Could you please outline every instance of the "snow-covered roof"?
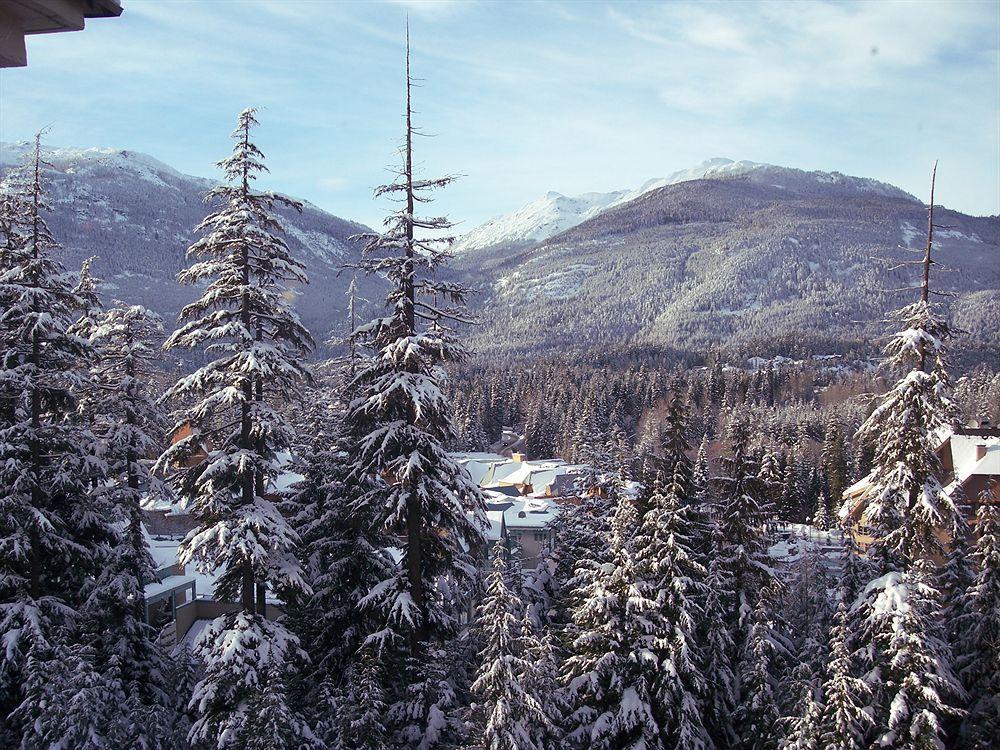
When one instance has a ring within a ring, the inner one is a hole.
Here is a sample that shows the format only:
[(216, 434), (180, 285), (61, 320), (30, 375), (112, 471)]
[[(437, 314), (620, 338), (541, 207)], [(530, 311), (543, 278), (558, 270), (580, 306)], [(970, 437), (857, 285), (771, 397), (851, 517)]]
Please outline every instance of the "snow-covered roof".
[(495, 464), (492, 462), (477, 460), (470, 460), (462, 464), (472, 479), (473, 482), (480, 486), (487, 484), (492, 477)]
[(208, 619), (195, 619), (192, 623), (184, 637), (183, 642), (189, 649), (193, 649), (200, 635), (213, 620)]
[(512, 485), (499, 486), (484, 488), (483, 493), (486, 497), (488, 503), (492, 500), (505, 501), (509, 501), (513, 498), (517, 498), (521, 497), (520, 491)]
[(187, 588), (195, 583), (195, 578), (191, 576), (176, 575), (164, 577), (164, 579), (147, 584), (144, 588), (144, 598), (148, 602), (159, 596), (181, 588)]
[(157, 539), (151, 536), (145, 526), (146, 525), (142, 525), (142, 532), (149, 549), (155, 565), (157, 569), (165, 568), (177, 564), (177, 549), (180, 541), (173, 539)]
[(504, 517), (504, 511), (500, 510), (495, 511), (490, 510), (486, 513), (489, 526), (486, 530), (486, 540), (492, 543), (502, 539)]
[(1000, 440), (994, 445), (988, 447), (983, 457), (972, 465), (968, 473), (970, 475), (1000, 476)]
[(845, 520), (851, 512), (863, 499), (871, 485), (872, 474), (870, 473), (843, 491), (843, 501), (837, 513), (838, 517)]
[[(951, 451), (955, 474), (961, 481), (972, 475), (997, 474), (995, 461), (988, 461), (991, 455), (995, 456), (1000, 448), (1000, 436), (983, 436), (972, 434), (955, 433), (951, 438)], [(982, 456), (984, 448), (987, 455)], [(988, 470), (992, 467), (993, 471)]]
[(553, 501), (544, 498), (527, 497), (518, 499), (512, 499), (511, 505), (503, 513), (508, 530), (523, 529), (539, 529), (547, 527), (559, 516), (560, 509)]
[(515, 466), (517, 467), (513, 471), (504, 475), (502, 479), (495, 477), (498, 481), (502, 481), (511, 484), (528, 484), (532, 473), (539, 470), (526, 462)]
[(509, 460), (503, 463), (492, 464), (492, 471), (486, 480), (485, 487), (503, 482), (510, 484), (517, 483), (509, 480), (509, 477), (522, 469), (523, 465), (519, 462)]
[(497, 453), (487, 452), (456, 452), (450, 454), (452, 458), (456, 460), (459, 464), (464, 464), (471, 461), (491, 463), (489, 462), (504, 462), (510, 459), (507, 457)]

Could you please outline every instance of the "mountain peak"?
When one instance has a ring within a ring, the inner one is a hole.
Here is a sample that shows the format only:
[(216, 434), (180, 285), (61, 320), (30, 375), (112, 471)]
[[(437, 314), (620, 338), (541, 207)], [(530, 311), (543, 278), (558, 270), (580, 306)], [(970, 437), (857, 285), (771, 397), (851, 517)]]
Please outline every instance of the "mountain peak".
[[(178, 180), (196, 180), (200, 182), (210, 182), (202, 178), (186, 175), (150, 155), (136, 151), (102, 147), (64, 147), (43, 145), (42, 150), (43, 157), (56, 171), (68, 174), (99, 174), (112, 170), (121, 170), (132, 174), (148, 182), (166, 185), (165, 177), (172, 183)], [(31, 141), (0, 142), (0, 167), (10, 167), (22, 162), (35, 146)]]
[(456, 251), (540, 242), (586, 221), (604, 211), (618, 207), (663, 187), (690, 181), (707, 179), (714, 180), (742, 179), (795, 193), (810, 194), (834, 190), (851, 196), (862, 192), (887, 198), (917, 201), (913, 196), (894, 186), (873, 179), (847, 176), (837, 172), (808, 171), (746, 160), (735, 160), (724, 157), (713, 157), (691, 167), (676, 171), (664, 177), (647, 180), (636, 189), (606, 193), (586, 193), (569, 197), (553, 190), (508, 214), (495, 217), (459, 238), (455, 246)]

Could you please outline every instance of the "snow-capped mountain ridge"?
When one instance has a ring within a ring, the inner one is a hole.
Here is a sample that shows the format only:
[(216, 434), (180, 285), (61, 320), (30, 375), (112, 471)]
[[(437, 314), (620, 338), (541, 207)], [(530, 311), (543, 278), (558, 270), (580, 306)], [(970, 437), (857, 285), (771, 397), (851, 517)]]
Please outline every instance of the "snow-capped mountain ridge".
[[(103, 296), (143, 304), (172, 321), (181, 307), (193, 299), (193, 289), (176, 283), (176, 273), (186, 266), (185, 251), (197, 236), (195, 228), (212, 208), (205, 203), (204, 196), (219, 180), (187, 175), (149, 155), (135, 151), (107, 148), (42, 147), (47, 193), (53, 210), (47, 218), (57, 240), (64, 248), (61, 259), (69, 269), (77, 268), (83, 259), (96, 255), (93, 271), (102, 281)], [(327, 213), (305, 200), (302, 213), (278, 207), (287, 240), (296, 256), (305, 263), (310, 281), (307, 287), (294, 289), (300, 314), (320, 337), (325, 337), (347, 303), (343, 293), (349, 280), (339, 276), (343, 263), (356, 261), (361, 247), (349, 238), (367, 228)], [(33, 147), (33, 143), (0, 143), (0, 181)], [(360, 295), (377, 300), (377, 281), (361, 279)]]
[(592, 218), (606, 210), (620, 206), (660, 188), (698, 179), (743, 179), (784, 189), (811, 192), (817, 189), (838, 190), (853, 194), (869, 193), (885, 197), (916, 201), (914, 197), (897, 187), (869, 178), (847, 176), (839, 172), (808, 171), (756, 162), (716, 157), (689, 168), (676, 171), (665, 177), (647, 180), (639, 188), (605, 193), (587, 193), (576, 196), (567, 196), (551, 191), (511, 213), (495, 217), (460, 237), (454, 248), (457, 252), (494, 246), (527, 244), (544, 241)]
[[(45, 160), (57, 170), (68, 174), (97, 175), (103, 170), (114, 169), (124, 170), (148, 181), (166, 186), (172, 186), (163, 177), (173, 178), (171, 180), (195, 181), (207, 185), (213, 184), (211, 180), (182, 173), (163, 162), (145, 153), (127, 150), (102, 147), (88, 147), (84, 148), (44, 146)], [(20, 164), (35, 146), (31, 141), (0, 142), (0, 167), (7, 168)]]
[(455, 251), (506, 244), (526, 244), (544, 240), (589, 219), (617, 201), (626, 191), (603, 193), (587, 193), (576, 196), (567, 196), (551, 190), (543, 196), (529, 203), (512, 213), (495, 217), (461, 237), (454, 247)]

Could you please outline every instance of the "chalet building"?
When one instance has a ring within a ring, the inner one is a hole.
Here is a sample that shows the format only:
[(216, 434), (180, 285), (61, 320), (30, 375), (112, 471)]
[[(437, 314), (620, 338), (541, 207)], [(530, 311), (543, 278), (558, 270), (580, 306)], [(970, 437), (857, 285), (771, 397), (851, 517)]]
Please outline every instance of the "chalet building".
[[(191, 644), (205, 626), (213, 619), (223, 614), (238, 611), (241, 607), (240, 603), (217, 600), (214, 593), (215, 574), (187, 570), (179, 563), (177, 553), (180, 542), (198, 524), (183, 499), (173, 502), (160, 499), (143, 503), (143, 525), (147, 535), (147, 541), (156, 564), (156, 580), (145, 586), (147, 620), (161, 631), (163, 639), (170, 644), (184, 642)], [(277, 457), (284, 468), (271, 481), (266, 498), (275, 500), (303, 477), (290, 469), (292, 455), (285, 453)], [(270, 598), (266, 604), (266, 616), (272, 620), (282, 614), (280, 602)], [(170, 438), (173, 443), (190, 435), (190, 429), (184, 426)], [(195, 466), (208, 455), (204, 449), (186, 466)]]
[(457, 453), (453, 455), (481, 488), (493, 490), (502, 490), (513, 487), (520, 495), (541, 496), (556, 499), (577, 495), (582, 491), (581, 482), (587, 466), (568, 464), (561, 459), (527, 460), (524, 454), (515, 452), (509, 457), (494, 453)]
[(119, 0), (3, 0), (0, 4), (0, 68), (27, 66), (27, 58), (25, 36), (83, 30), (87, 19), (119, 17), (123, 10)]
[[(937, 477), (949, 498), (965, 511), (974, 536), (980, 507), (983, 503), (1000, 504), (1000, 428), (984, 424), (955, 428), (938, 436), (937, 455), (941, 469)], [(853, 529), (856, 540), (864, 547), (874, 540), (865, 531), (865, 511), (873, 490), (870, 475), (845, 490), (839, 515)], [(951, 540), (948, 531), (942, 528), (937, 535), (946, 544)]]
[[(159, 537), (146, 531), (146, 539), (155, 564), (155, 580), (146, 585), (144, 595), (147, 621), (159, 631), (161, 640), (170, 645), (184, 642), (191, 646), (205, 625), (225, 613), (240, 611), (240, 603), (219, 600), (214, 597), (215, 574), (186, 569), (178, 560), (179, 539)], [(269, 599), (266, 604), (266, 617), (274, 619), (282, 615), (281, 605), (277, 600)]]
[(490, 520), (489, 542), (494, 542), (494, 529), (499, 532), (500, 537), (519, 557), (524, 568), (534, 568), (542, 559), (554, 542), (554, 524), (559, 514), (559, 507), (549, 499), (524, 497), (513, 498), (506, 494), (485, 490), (487, 513)]

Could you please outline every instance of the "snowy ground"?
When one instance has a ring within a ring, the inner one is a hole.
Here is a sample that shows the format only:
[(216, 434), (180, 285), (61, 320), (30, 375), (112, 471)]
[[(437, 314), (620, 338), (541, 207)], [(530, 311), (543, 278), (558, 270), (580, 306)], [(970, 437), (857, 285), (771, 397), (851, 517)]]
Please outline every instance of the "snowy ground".
[(814, 553), (820, 555), (824, 565), (830, 569), (838, 568), (841, 563), (844, 539), (841, 531), (837, 530), (824, 531), (814, 526), (803, 524), (783, 524), (774, 528), (774, 534), (778, 541), (769, 548), (769, 554), (772, 558), (785, 564), (791, 564), (799, 560), (808, 553)]

